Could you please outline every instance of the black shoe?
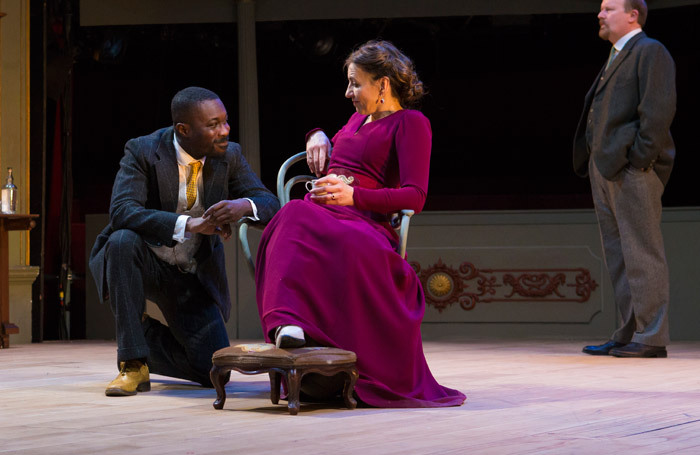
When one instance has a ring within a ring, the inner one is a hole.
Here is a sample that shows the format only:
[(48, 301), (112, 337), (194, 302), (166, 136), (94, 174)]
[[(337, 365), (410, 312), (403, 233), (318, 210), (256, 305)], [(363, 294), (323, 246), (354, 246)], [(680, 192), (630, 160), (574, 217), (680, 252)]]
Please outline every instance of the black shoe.
[(665, 346), (658, 347), (656, 346), (651, 346), (639, 343), (632, 342), (622, 347), (617, 347), (609, 351), (609, 355), (617, 357), (649, 358), (667, 358), (667, 352)]
[(622, 343), (611, 340), (601, 345), (593, 345), (585, 346), (581, 352), (592, 355), (608, 355), (611, 349), (617, 348), (625, 346), (625, 343)]

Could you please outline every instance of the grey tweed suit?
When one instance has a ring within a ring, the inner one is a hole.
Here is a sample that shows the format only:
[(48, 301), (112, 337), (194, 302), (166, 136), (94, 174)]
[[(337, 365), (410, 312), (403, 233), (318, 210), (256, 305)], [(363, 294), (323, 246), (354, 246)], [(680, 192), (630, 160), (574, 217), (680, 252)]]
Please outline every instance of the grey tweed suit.
[[(177, 268), (159, 260), (147, 245), (174, 247), (173, 235), (177, 218), (179, 182), (177, 158), (173, 140), (173, 128), (169, 127), (127, 142), (114, 184), (110, 208), (110, 223), (97, 238), (91, 253), (89, 264), (101, 298), (108, 298), (114, 312), (117, 325), (118, 360), (147, 358), (151, 372), (192, 380), (208, 385), (212, 351), (228, 345), (224, 323), (229, 317), (231, 305), (225, 269), (224, 249), (218, 235), (204, 236), (195, 256), (197, 264), (196, 274), (180, 272)], [(225, 156), (207, 158), (202, 169), (204, 209), (222, 200), (247, 197), (255, 202), (261, 222), (267, 222), (279, 208), (279, 201), (261, 182), (248, 166), (238, 144), (229, 142)], [(140, 320), (147, 298), (157, 303), (167, 320), (169, 328), (150, 318), (142, 324)]]
[(675, 149), (670, 130), (676, 107), (675, 66), (672, 58), (664, 46), (641, 32), (628, 41), (607, 70), (604, 66), (584, 99), (584, 109), (574, 138), (573, 163), (575, 172), (582, 177), (589, 176), (607, 266), (613, 286), (616, 304), (621, 317), (621, 325), (610, 338), (621, 343), (635, 342), (654, 346), (665, 346), (669, 343), (668, 322), (669, 288), (668, 270), (661, 232), (661, 198), (674, 162)]

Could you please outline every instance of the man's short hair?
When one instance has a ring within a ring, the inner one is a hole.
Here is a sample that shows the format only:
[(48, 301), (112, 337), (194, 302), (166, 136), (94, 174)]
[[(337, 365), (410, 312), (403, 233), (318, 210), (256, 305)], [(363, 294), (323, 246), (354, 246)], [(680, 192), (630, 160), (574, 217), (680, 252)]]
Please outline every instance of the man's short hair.
[(182, 123), (190, 123), (190, 115), (195, 106), (202, 102), (210, 100), (216, 100), (220, 99), (217, 94), (205, 88), (192, 86), (179, 91), (174, 96), (171, 102), (171, 113), (173, 124)]
[(648, 9), (645, 0), (625, 0), (625, 13), (636, 9), (638, 12), (638, 24), (642, 27), (644, 26), (646, 21)]

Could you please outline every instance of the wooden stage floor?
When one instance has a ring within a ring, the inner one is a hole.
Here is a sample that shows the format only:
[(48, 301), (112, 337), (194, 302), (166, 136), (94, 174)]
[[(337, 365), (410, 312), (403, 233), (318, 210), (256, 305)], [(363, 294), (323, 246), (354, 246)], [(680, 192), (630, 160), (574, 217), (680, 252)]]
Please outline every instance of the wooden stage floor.
[(425, 354), (436, 378), (445, 385), (462, 390), (469, 398), (462, 407), (435, 409), (356, 409), (303, 405), (298, 416), (287, 415), (286, 406), (270, 404), (268, 375), (245, 376), (234, 372), (226, 390), (228, 397), (224, 410), (212, 409), (215, 392), (182, 381), (152, 375), (152, 391), (132, 397), (105, 397), (104, 387), (116, 374), (115, 343), (83, 341), (19, 345), (0, 351), (0, 454), (311, 454), (668, 454), (700, 454), (700, 342), (672, 344), (668, 359), (623, 359), (587, 356), (579, 352), (584, 342), (560, 341), (452, 341), (426, 341)]

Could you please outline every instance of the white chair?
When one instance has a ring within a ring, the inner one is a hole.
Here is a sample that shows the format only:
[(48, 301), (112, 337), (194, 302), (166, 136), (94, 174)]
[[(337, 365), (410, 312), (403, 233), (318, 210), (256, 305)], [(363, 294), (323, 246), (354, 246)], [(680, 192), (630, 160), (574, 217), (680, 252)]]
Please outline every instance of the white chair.
[[(287, 173), (292, 166), (298, 162), (306, 159), (306, 152), (304, 151), (292, 156), (283, 163), (278, 172), (277, 181), (277, 195), (282, 207), (290, 200), (290, 195), (293, 187), (301, 182), (303, 184), (314, 179), (312, 175), (297, 175), (287, 178)], [(397, 252), (405, 259), (408, 234), (411, 216), (416, 212), (406, 209), (392, 214), (390, 218), (391, 226), (399, 233), (399, 243), (397, 246)], [(254, 276), (255, 265), (251, 253), (247, 233), (250, 226), (261, 228), (265, 227), (259, 223), (254, 223), (247, 220), (241, 220), (239, 223), (239, 238), (244, 256), (251, 272)]]

